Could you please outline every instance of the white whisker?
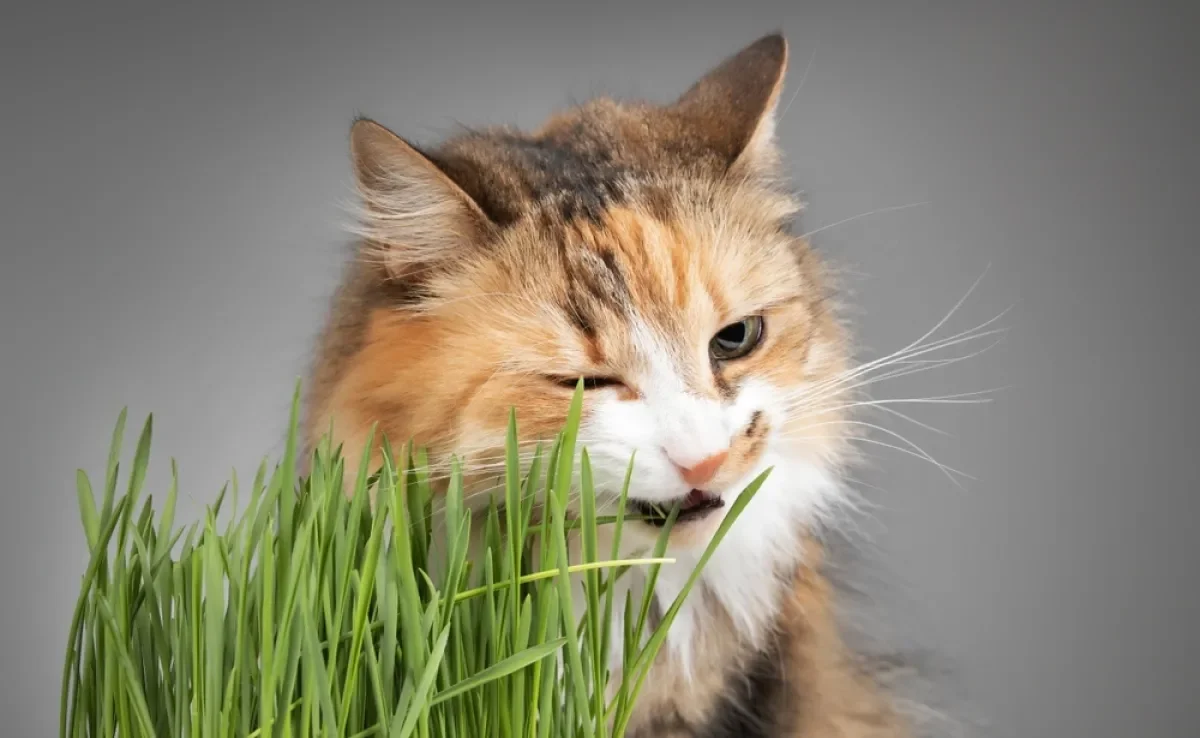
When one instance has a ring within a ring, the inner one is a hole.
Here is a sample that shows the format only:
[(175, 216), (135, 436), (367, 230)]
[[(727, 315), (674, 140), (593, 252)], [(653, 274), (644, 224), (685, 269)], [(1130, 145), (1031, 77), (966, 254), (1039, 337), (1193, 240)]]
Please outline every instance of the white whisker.
[[(787, 433), (783, 437), (797, 437), (797, 431), (831, 425), (841, 425), (860, 426), (882, 432), (905, 444), (911, 449), (910, 453), (931, 463), (945, 473), (957, 486), (962, 487), (954, 475), (958, 475), (969, 479), (975, 479), (970, 475), (948, 466), (938, 461), (919, 446), (901, 434), (873, 423), (862, 421), (841, 419), (837, 420), (825, 421), (801, 427)], [(845, 440), (859, 440), (869, 442), (878, 442), (863, 436), (847, 435)]]
[(889, 414), (893, 415), (916, 425), (922, 428), (941, 435), (948, 436), (949, 434), (945, 431), (918, 420), (906, 414), (880, 403), (865, 403), (865, 405), (870, 406)]
[(857, 214), (812, 230), (801, 234), (798, 238), (805, 239), (819, 233), (861, 219), (885, 213), (898, 211), (931, 204), (930, 201), (923, 201), (881, 208)]
[[(848, 384), (846, 383), (868, 373), (864, 371), (852, 371), (785, 395), (783, 399), (795, 407), (804, 407), (805, 404), (796, 403), (795, 400), (805, 400), (808, 406), (834, 395), (843, 394), (884, 381), (944, 367), (973, 358), (989, 350), (1000, 342), (996, 341), (971, 354), (935, 360), (923, 364), (892, 369), (879, 375)], [(1003, 333), (1005, 329), (997, 329), (977, 336), (959, 340), (954, 343), (960, 343), (992, 333)], [(886, 369), (891, 366), (891, 362), (870, 367), (872, 369)]]

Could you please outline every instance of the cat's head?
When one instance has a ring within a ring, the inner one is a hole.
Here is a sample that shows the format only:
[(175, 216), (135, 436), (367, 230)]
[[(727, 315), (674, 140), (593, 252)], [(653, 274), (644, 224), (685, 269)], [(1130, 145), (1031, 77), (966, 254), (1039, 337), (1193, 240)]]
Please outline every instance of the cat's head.
[(374, 422), (395, 443), (411, 439), (432, 449), (435, 464), (456, 453), (482, 485), (498, 476), (509, 412), (515, 406), (525, 455), (561, 429), (578, 378), (587, 385), (580, 442), (589, 452), (598, 492), (610, 503), (621, 488), (631, 455), (637, 454), (630, 494), (639, 504), (689, 500), (676, 530), (676, 543), (704, 542), (741, 489), (766, 466), (775, 466), (767, 502), (755, 502), (762, 525), (790, 525), (820, 504), (829, 486), (826, 475), (845, 450), (837, 428), (842, 400), (827, 381), (845, 368), (845, 344), (816, 255), (789, 230), (798, 205), (781, 184), (774, 128), (787, 58), (785, 39), (772, 34), (719, 64), (670, 105), (597, 100), (561, 113), (530, 134), (499, 128), (465, 133), (434, 149), (421, 150), (371, 120), (358, 120), (352, 130), (353, 161), (363, 205), (361, 250), (328, 328), (316, 372), (310, 431), (323, 434), (332, 415), (335, 434), (351, 454)]

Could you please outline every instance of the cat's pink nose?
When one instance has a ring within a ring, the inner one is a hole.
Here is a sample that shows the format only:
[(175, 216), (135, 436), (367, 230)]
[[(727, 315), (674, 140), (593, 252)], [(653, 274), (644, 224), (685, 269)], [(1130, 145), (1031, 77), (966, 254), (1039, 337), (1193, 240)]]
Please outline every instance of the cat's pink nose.
[(698, 488), (712, 480), (728, 457), (728, 450), (723, 450), (704, 459), (695, 465), (688, 467), (678, 467), (684, 480), (694, 488)]

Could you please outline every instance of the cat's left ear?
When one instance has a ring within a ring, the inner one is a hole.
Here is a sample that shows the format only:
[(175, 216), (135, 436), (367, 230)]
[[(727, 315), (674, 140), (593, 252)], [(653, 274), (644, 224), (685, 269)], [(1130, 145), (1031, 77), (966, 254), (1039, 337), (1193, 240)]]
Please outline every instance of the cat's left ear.
[(787, 42), (781, 33), (775, 33), (761, 38), (725, 60), (692, 85), (668, 110), (681, 118), (684, 128), (695, 141), (718, 156), (731, 174), (747, 176), (773, 174), (779, 162), (779, 153), (775, 137), (776, 113), (783, 86), (788, 57)]

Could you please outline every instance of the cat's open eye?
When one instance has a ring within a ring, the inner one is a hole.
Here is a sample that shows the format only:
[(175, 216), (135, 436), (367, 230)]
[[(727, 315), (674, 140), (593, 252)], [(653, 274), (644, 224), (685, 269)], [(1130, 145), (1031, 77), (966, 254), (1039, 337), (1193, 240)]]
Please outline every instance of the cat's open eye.
[(710, 341), (709, 348), (712, 358), (719, 361), (728, 361), (744, 357), (754, 350), (762, 340), (763, 334), (763, 318), (759, 316), (751, 316), (722, 328)]
[[(606, 388), (620, 388), (625, 385), (622, 381), (614, 377), (596, 376), (584, 376), (583, 379), (585, 391)], [(548, 375), (547, 379), (562, 387), (571, 391), (575, 390), (580, 378), (577, 376), (570, 376)]]

